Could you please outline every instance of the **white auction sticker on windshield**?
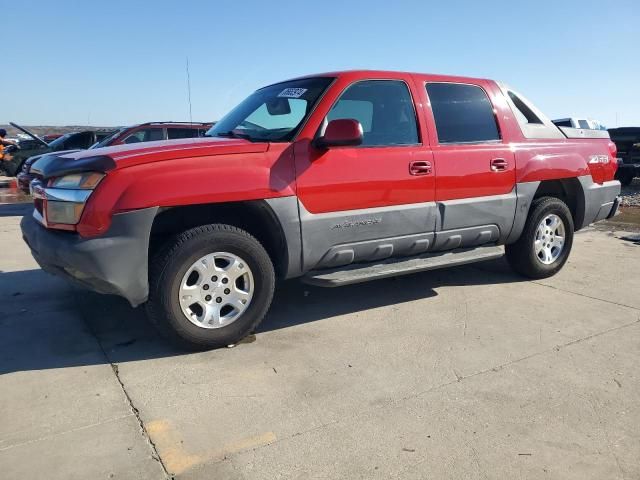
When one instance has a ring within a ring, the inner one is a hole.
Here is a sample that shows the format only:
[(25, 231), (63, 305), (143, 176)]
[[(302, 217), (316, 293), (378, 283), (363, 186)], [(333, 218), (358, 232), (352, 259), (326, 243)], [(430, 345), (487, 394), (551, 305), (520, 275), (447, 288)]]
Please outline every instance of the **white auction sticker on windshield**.
[(289, 98), (299, 98), (308, 90), (304, 88), (287, 88), (278, 94), (278, 97)]

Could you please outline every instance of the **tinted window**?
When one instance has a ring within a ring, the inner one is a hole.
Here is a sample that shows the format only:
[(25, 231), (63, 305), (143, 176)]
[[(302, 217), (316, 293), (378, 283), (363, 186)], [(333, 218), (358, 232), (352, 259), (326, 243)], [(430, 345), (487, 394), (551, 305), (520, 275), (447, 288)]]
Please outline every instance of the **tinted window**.
[(552, 122), (557, 126), (562, 127), (572, 127), (572, 124), (570, 120), (565, 120), (561, 121), (556, 121)]
[(199, 130), (190, 128), (176, 128), (168, 127), (167, 130), (168, 139), (196, 138), (200, 136)]
[(64, 149), (86, 149), (90, 147), (93, 142), (93, 136), (92, 132), (84, 132), (71, 135), (64, 143)]
[(90, 147), (91, 149), (104, 147), (109, 145), (121, 135), (128, 128), (124, 127), (123, 127), (118, 130)]
[[(72, 133), (68, 133), (59, 137), (48, 144), (52, 149), (52, 150), (57, 151), (65, 149), (65, 145), (69, 138), (75, 134)], [(27, 141), (21, 141), (21, 147), (26, 149)]]
[(513, 92), (509, 90), (508, 95), (516, 109), (515, 112), (517, 120), (521, 125), (530, 124), (543, 124), (543, 123), (525, 102)]
[(124, 143), (128, 144), (133, 143), (146, 142), (151, 141), (164, 140), (164, 135), (163, 128), (157, 127), (155, 128), (147, 128), (139, 130), (133, 133), (125, 138)]
[(590, 129), (590, 127), (587, 121), (585, 120), (578, 120), (578, 125), (579, 123), (580, 128), (585, 129)]
[(405, 83), (401, 81), (382, 80), (361, 81), (348, 87), (331, 109), (327, 116), (328, 121), (339, 119), (354, 119), (359, 121), (363, 128), (363, 145), (368, 146), (395, 145), (409, 145), (419, 143), (414, 107), (409, 91)]
[(501, 139), (499, 133), (491, 103), (484, 90), (476, 86), (460, 84), (444, 83), (429, 83), (426, 87), (435, 119), (439, 143), (462, 143), (492, 141)]
[(107, 138), (113, 134), (113, 132), (96, 132), (96, 140), (100, 142)]

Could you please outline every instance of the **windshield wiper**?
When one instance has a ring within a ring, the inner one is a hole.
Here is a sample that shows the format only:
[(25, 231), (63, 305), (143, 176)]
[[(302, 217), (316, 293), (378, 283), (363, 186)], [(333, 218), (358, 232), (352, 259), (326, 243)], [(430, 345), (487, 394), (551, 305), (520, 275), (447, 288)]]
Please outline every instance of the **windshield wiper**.
[(236, 131), (230, 130), (231, 131), (223, 132), (217, 132), (211, 136), (215, 137), (215, 136), (219, 137), (236, 138), (245, 139), (253, 142), (253, 138), (248, 134), (240, 133)]

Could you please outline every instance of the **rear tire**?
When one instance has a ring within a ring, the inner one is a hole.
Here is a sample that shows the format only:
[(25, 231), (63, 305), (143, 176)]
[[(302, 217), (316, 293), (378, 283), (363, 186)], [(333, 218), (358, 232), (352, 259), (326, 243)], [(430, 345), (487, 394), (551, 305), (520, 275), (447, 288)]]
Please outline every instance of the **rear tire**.
[(160, 250), (150, 261), (149, 276), (149, 298), (146, 306), (148, 317), (161, 334), (182, 348), (200, 350), (221, 347), (236, 343), (253, 331), (265, 316), (271, 303), (275, 286), (275, 276), (273, 264), (263, 246), (246, 231), (225, 224), (213, 224), (193, 228), (179, 235)]
[(564, 202), (557, 198), (551, 197), (541, 197), (533, 202), (522, 233), (516, 242), (505, 247), (507, 260), (511, 267), (520, 274), (533, 279), (540, 279), (549, 277), (557, 273), (564, 265), (568, 258), (572, 247), (574, 231), (574, 226), (571, 212)]

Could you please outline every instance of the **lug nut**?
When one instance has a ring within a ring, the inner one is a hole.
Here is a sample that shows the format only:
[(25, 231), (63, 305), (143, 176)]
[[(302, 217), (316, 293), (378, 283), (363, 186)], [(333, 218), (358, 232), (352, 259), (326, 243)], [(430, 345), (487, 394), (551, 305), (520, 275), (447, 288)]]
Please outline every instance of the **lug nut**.
[(228, 288), (224, 290), (225, 295), (226, 294), (229, 294), (230, 292), (230, 288), (229, 290)]
[(204, 290), (208, 290), (209, 289), (209, 285), (207, 284), (206, 283), (203, 287)]
[(226, 277), (222, 279), (222, 283), (225, 284), (229, 283), (228, 282), (228, 277), (227, 279)]
[(221, 297), (217, 297), (216, 300), (217, 303), (221, 303), (222, 302), (222, 298)]
[(210, 295), (206, 295), (208, 296), (205, 296), (205, 301), (209, 302), (210, 300), (211, 302), (212, 297)]
[(212, 276), (211, 279), (212, 282), (216, 282), (218, 281), (218, 277), (216, 276)]

